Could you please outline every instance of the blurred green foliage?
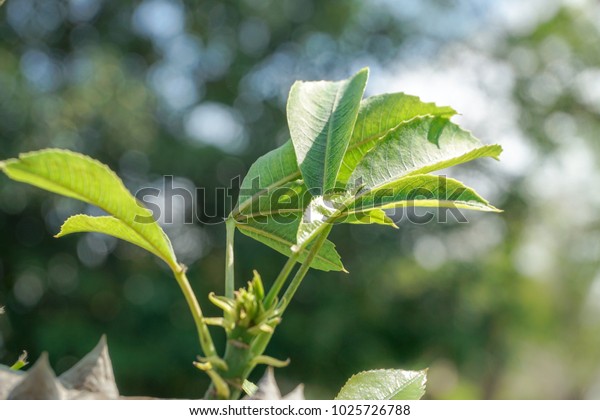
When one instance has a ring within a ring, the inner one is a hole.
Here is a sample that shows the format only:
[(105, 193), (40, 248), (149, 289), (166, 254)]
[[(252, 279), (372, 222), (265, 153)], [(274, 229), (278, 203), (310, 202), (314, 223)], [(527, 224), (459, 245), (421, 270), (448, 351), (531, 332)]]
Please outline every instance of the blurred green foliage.
[[(283, 0), (204, 1), (193, 5), (175, 0), (132, 2), (8, 0), (0, 10), (0, 160), (47, 146), (79, 150), (111, 165), (134, 191), (145, 185), (161, 186), (161, 175), (174, 175), (177, 186), (204, 187), (197, 204), (207, 210), (194, 225), (184, 225), (180, 217), (166, 227), (208, 315), (217, 313), (205, 297), (211, 289), (222, 293), (225, 225), (216, 223), (230, 206), (215, 196), (215, 189), (226, 187), (258, 157), (288, 139), (283, 105), (294, 79), (336, 79), (368, 64), (372, 68), (371, 94), (398, 89), (457, 109), (465, 118), (460, 122), (488, 143), (500, 142), (506, 151), (501, 164), (479, 163), (460, 168), (462, 178), (506, 212), (500, 215), (468, 214), (469, 224), (431, 222), (420, 226), (402, 220), (400, 232), (382, 227), (340, 226), (332, 236), (351, 274), (310, 272), (275, 336), (268, 354), (293, 360), (291, 366), (277, 372), (285, 388), (305, 381), (309, 398), (332, 398), (350, 374), (370, 368), (430, 369), (428, 398), (600, 398), (600, 224), (598, 218), (600, 103), (599, 5), (592, 1), (488, 2), (481, 0), (395, 1)], [(45, 349), (59, 374), (92, 348), (102, 333), (107, 333), (121, 393), (173, 397), (200, 397), (208, 382), (190, 365), (198, 351), (193, 324), (180, 292), (165, 268), (134, 247), (97, 235), (52, 239), (65, 217), (83, 209), (80, 204), (0, 179), (0, 303), (8, 313), (0, 318), (0, 360), (8, 364), (27, 348), (33, 360)], [(236, 241), (238, 284), (256, 268), (267, 283), (274, 278), (285, 259), (239, 234)]]

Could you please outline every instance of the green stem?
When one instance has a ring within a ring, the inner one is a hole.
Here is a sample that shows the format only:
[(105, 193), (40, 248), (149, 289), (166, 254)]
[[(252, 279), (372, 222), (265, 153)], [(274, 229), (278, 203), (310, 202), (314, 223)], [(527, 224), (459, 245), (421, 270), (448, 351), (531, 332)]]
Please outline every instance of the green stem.
[[(228, 334), (228, 340), (223, 360), (227, 366), (227, 370), (217, 367), (217, 374), (229, 384), (229, 395), (219, 394), (215, 383), (211, 384), (205, 396), (208, 399), (222, 398), (237, 399), (242, 394), (241, 386), (250, 374), (265, 351), (274, 333), (263, 333), (256, 336), (249, 335), (245, 328), (236, 328)], [(307, 257), (289, 285), (280, 304), (283, 309), (285, 309), (308, 271), (312, 262), (318, 253), (331, 229), (332, 225), (326, 227), (315, 239)], [(273, 303), (276, 298), (304, 248), (302, 248), (290, 257), (272, 287), (265, 301), (267, 303)]]
[(279, 274), (275, 280), (264, 301), (264, 307), (267, 308), (271, 307), (275, 299), (278, 295), (294, 267), (300, 255), (300, 252), (294, 252), (289, 258)]
[(188, 280), (186, 274), (186, 270), (183, 266), (179, 271), (174, 272), (175, 277), (183, 293), (194, 320), (197, 330), (201, 347), (206, 357), (218, 357), (213, 341), (203, 316), (200, 306)]
[(226, 272), (225, 281), (225, 296), (228, 298), (233, 299), (234, 295), (235, 280), (234, 279), (234, 239), (236, 226), (235, 225), (235, 220), (232, 218), (228, 218), (226, 222), (226, 263), (225, 274)]
[(310, 268), (312, 262), (332, 229), (333, 225), (327, 225), (316, 239), (314, 244), (312, 246), (306, 259), (302, 264), (300, 268), (295, 275), (285, 292), (281, 300), (280, 307), (282, 313), (283, 313), (291, 301), (300, 284)]

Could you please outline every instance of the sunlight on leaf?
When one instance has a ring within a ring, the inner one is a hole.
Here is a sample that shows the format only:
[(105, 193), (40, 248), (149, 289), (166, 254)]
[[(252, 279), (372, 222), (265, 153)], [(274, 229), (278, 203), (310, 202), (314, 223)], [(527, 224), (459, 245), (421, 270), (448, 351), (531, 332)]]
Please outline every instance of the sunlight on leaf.
[(271, 190), (287, 183), (300, 177), (300, 171), (299, 171), (293, 146), (289, 139), (285, 144), (276, 149), (271, 151), (259, 158), (252, 164), (241, 185), (238, 201), (238, 211), (242, 212), (251, 205), (253, 201), (257, 201)]
[(399, 93), (372, 96), (362, 101), (355, 127), (338, 176), (338, 181), (344, 184), (349, 180), (353, 172), (366, 153), (370, 150), (391, 130), (416, 117), (433, 116), (440, 116), (449, 118), (457, 113), (452, 108), (445, 106), (440, 107), (432, 103), (422, 102), (418, 97)]
[(402, 178), (361, 194), (350, 207), (352, 211), (362, 211), (374, 208), (388, 209), (402, 207), (445, 207), (484, 211), (499, 212), (496, 208), (470, 188), (454, 179), (441, 176), (427, 174), (425, 175), (414, 175)]
[(154, 245), (141, 236), (134, 230), (120, 220), (110, 216), (102, 216), (96, 217), (85, 215), (76, 215), (68, 218), (62, 226), (60, 232), (54, 237), (59, 238), (74, 233), (89, 232), (104, 233), (129, 242), (147, 250), (152, 253), (156, 254), (157, 252)]
[(350, 180), (351, 185), (363, 185), (372, 189), (409, 175), (428, 173), (483, 157), (491, 157), (497, 159), (503, 149), (497, 145), (484, 145), (467, 131), (445, 119), (428, 117), (414, 119), (399, 126), (387, 134), (372, 150), (367, 153), (357, 167)]
[(338, 400), (418, 400), (424, 395), (427, 378), (427, 370), (415, 371), (394, 370), (390, 369), (388, 370), (376, 370), (361, 372), (351, 377), (342, 388), (335, 399)]
[(303, 178), (308, 188), (315, 195), (331, 192), (334, 188), (343, 157), (347, 149), (357, 117), (361, 99), (365, 88), (368, 76), (368, 69), (363, 69), (349, 79), (337, 82), (320, 81), (316, 82), (296, 82), (291, 89), (287, 105), (287, 117), (292, 141)]
[(180, 270), (169, 239), (153, 217), (151, 212), (140, 205), (123, 184), (120, 178), (107, 166), (89, 157), (70, 151), (54, 149), (48, 149), (40, 151), (22, 154), (18, 158), (4, 161), (0, 167), (11, 179), (33, 185), (40, 188), (94, 205), (112, 215), (111, 219), (79, 216), (66, 223), (59, 235), (62, 236), (68, 233), (84, 231), (83, 226), (89, 226), (89, 231), (105, 233), (127, 240), (148, 250), (162, 259), (175, 271)]

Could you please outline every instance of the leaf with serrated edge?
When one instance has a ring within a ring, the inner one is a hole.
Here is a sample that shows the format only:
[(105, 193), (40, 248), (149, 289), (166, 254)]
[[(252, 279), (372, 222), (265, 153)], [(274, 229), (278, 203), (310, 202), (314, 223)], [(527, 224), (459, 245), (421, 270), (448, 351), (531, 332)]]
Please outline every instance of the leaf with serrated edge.
[[(238, 229), (246, 235), (265, 244), (277, 251), (287, 256), (291, 256), (292, 252), (291, 248), (296, 242), (296, 233), (298, 229), (299, 219), (299, 215), (291, 215), (287, 221), (280, 220), (276, 220), (271, 217), (265, 217), (254, 219), (250, 219), (241, 223), (237, 223)], [(313, 261), (310, 267), (324, 271), (345, 271), (339, 255), (335, 249), (335, 245), (330, 241), (326, 240)], [(299, 262), (303, 262), (309, 253), (310, 247), (308, 247), (300, 253)]]
[(363, 185), (370, 190), (409, 175), (422, 174), (435, 171), (483, 157), (491, 157), (497, 159), (503, 149), (498, 145), (484, 145), (467, 131), (463, 130), (446, 119), (438, 117), (426, 117), (414, 119), (399, 126), (390, 132), (372, 149), (365, 156), (352, 175), (349, 184), (356, 186)]
[(260, 199), (269, 191), (273, 189), (284, 185), (300, 177), (300, 172), (297, 165), (295, 153), (290, 139), (287, 142), (257, 159), (251, 166), (240, 187), (240, 192), (238, 200), (238, 207), (233, 213), (242, 213), (256, 201)]
[(147, 250), (152, 253), (155, 253), (154, 246), (142, 237), (134, 230), (120, 220), (112, 216), (98, 216), (80, 215), (70, 216), (63, 224), (59, 233), (54, 237), (59, 238), (69, 234), (76, 233), (91, 232), (107, 234), (129, 242)]
[(329, 193), (334, 189), (338, 173), (352, 133), (368, 77), (368, 69), (363, 69), (351, 78), (336, 82), (321, 81), (315, 82), (296, 82), (291, 88), (287, 105), (287, 116), (289, 128), (299, 167), (305, 183), (313, 195)]
[(423, 175), (412, 175), (384, 185), (360, 195), (350, 207), (350, 212), (363, 212), (370, 209), (388, 209), (402, 207), (448, 207), (483, 211), (500, 212), (496, 208), (470, 188), (455, 179), (429, 174)]
[(388, 369), (390, 370), (372, 370), (359, 373), (351, 377), (342, 388), (334, 400), (418, 400), (424, 396), (427, 377), (427, 371), (409, 371)]
[(449, 118), (456, 114), (455, 110), (447, 106), (438, 106), (433, 103), (422, 102), (418, 97), (399, 93), (372, 96), (362, 101), (352, 136), (338, 175), (338, 181), (343, 184), (347, 182), (355, 169), (366, 153), (370, 150), (391, 130), (416, 117), (431, 116), (439, 116)]
[[(338, 175), (338, 181), (345, 183), (363, 156), (388, 132), (399, 125), (417, 116), (434, 115), (450, 117), (456, 113), (452, 108), (423, 102), (417, 97), (400, 93), (373, 96), (361, 102), (356, 124)], [(267, 195), (269, 191), (301, 177), (300, 171), (297, 165), (295, 151), (290, 139), (282, 145), (259, 158), (252, 164), (241, 185), (238, 206), (233, 214), (245, 213), (250, 206)]]
[(368, 190), (357, 196), (353, 196), (349, 193), (334, 195), (326, 198), (321, 196), (313, 198), (304, 213), (297, 234), (297, 246), (301, 247), (313, 240), (323, 229), (327, 224), (336, 223), (374, 223), (385, 224), (397, 227), (382, 210), (401, 207), (442, 207), (494, 212), (500, 211), (479, 195), (474, 190), (451, 178), (426, 174), (409, 176), (381, 186), (373, 190)]
[(358, 211), (350, 213), (343, 220), (344, 223), (357, 224), (379, 224), (383, 225), (390, 226), (397, 229), (398, 227), (390, 217), (381, 209), (371, 209), (373, 210)]
[(58, 194), (77, 199), (96, 206), (110, 214), (132, 230), (150, 246), (145, 248), (162, 259), (175, 271), (180, 270), (169, 239), (152, 216), (149, 210), (141, 206), (125, 187), (119, 177), (107, 166), (87, 156), (74, 152), (57, 149), (46, 149), (40, 151), (22, 154), (18, 158), (4, 161), (0, 167), (11, 179), (29, 184)]

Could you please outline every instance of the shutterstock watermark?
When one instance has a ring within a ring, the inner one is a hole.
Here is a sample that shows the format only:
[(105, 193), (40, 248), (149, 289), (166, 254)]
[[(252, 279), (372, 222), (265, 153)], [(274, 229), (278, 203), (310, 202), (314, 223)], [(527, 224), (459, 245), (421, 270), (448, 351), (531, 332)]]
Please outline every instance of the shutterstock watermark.
[[(162, 187), (146, 187), (138, 190), (135, 196), (152, 215), (137, 215), (134, 220), (139, 223), (150, 223), (158, 219), (162, 224), (184, 223), (220, 224), (224, 222), (238, 197), (239, 205), (233, 209), (239, 224), (249, 221), (256, 223), (276, 222), (282, 224), (296, 223), (301, 216), (306, 223), (319, 218), (323, 220), (331, 219), (333, 223), (355, 222), (370, 223), (381, 221), (382, 214), (378, 209), (384, 209), (387, 217), (397, 222), (407, 222), (419, 225), (432, 222), (443, 223), (453, 222), (462, 223), (468, 222), (460, 207), (466, 188), (454, 188), (449, 191), (446, 177), (440, 176), (435, 184), (413, 188), (377, 188), (370, 190), (356, 186), (353, 193), (339, 190), (330, 191), (323, 195), (318, 191), (310, 191), (299, 181), (264, 190), (259, 178), (252, 179), (250, 188), (242, 188), (240, 176), (231, 180), (229, 187), (221, 187), (210, 190), (178, 185), (172, 175), (162, 177)], [(320, 196), (324, 197), (311, 206), (311, 198)]]

